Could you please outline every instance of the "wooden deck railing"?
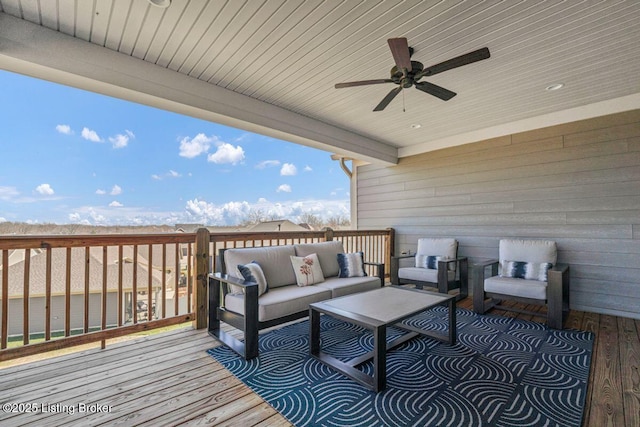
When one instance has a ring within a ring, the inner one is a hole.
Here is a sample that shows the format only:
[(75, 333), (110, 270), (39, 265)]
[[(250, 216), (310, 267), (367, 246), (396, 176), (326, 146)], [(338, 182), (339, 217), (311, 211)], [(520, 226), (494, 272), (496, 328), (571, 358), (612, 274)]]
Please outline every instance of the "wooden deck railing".
[(267, 246), (335, 240), (342, 241), (346, 252), (364, 250), (368, 261), (389, 263), (394, 243), (394, 230), (359, 230), (245, 233), (215, 233), (203, 228), (194, 233), (168, 233), (162, 234), (62, 236), (0, 236), (0, 361), (87, 343), (101, 341), (104, 349), (107, 339), (142, 331), (192, 321), (195, 328), (205, 328), (207, 320), (207, 278), (210, 271), (216, 271), (218, 264), (217, 254), (220, 248)]

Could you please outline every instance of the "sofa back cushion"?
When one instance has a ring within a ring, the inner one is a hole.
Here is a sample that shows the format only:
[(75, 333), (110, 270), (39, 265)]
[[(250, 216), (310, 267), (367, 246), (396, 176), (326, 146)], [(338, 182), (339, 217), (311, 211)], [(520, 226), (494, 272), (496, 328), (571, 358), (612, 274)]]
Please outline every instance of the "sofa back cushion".
[(557, 247), (555, 241), (537, 240), (505, 239), (499, 241), (499, 251), (500, 273), (506, 272), (506, 261), (538, 264), (548, 263), (555, 265), (557, 261)]
[(224, 253), (226, 272), (231, 275), (242, 278), (237, 268), (238, 265), (244, 265), (255, 261), (261, 266), (269, 288), (275, 288), (295, 284), (296, 278), (291, 263), (290, 257), (295, 255), (295, 251), (293, 245), (276, 246), (252, 248), (227, 249)]
[(337, 257), (338, 253), (344, 253), (342, 242), (338, 241), (325, 242), (308, 244), (295, 244), (295, 251), (297, 256), (306, 256), (315, 253), (317, 254), (324, 277), (329, 277), (338, 276), (340, 270)]

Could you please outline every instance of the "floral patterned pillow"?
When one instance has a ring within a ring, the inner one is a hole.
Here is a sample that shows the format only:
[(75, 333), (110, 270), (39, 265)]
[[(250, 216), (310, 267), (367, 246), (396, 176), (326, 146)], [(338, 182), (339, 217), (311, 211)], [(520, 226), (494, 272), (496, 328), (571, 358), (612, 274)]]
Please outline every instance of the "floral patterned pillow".
[(290, 256), (292, 264), (296, 277), (297, 285), (302, 287), (325, 281), (317, 254), (314, 253), (303, 257)]

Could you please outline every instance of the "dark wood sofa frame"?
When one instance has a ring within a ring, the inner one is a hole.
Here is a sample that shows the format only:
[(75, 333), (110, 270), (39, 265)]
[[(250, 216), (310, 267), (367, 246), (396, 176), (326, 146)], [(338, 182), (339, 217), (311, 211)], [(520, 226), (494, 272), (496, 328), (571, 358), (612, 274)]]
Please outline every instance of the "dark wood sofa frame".
[[(235, 277), (227, 273), (224, 258), (225, 249), (221, 249), (219, 258), (220, 272), (209, 275), (208, 292), (209, 315), (208, 324), (208, 333), (215, 338), (226, 345), (247, 360), (257, 357), (259, 353), (258, 342), (259, 331), (268, 328), (303, 318), (309, 315), (308, 309), (279, 318), (266, 321), (258, 321), (258, 284)], [(244, 315), (227, 310), (224, 306), (225, 295), (229, 292), (229, 285), (233, 285), (243, 288), (245, 296), (244, 301)], [(239, 339), (221, 329), (220, 321), (226, 323), (243, 332), (244, 340)], [(374, 266), (382, 287), (384, 286), (385, 272), (384, 263), (363, 262), (367, 265)]]

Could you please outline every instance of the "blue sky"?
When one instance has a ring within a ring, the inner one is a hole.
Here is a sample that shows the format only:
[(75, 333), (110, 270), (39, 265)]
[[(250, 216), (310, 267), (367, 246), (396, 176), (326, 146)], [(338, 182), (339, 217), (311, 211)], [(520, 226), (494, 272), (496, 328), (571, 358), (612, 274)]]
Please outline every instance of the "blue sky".
[(322, 218), (349, 217), (349, 181), (337, 162), (331, 160), (327, 152), (185, 116), (0, 70), (0, 148), (0, 221), (43, 223), (110, 225), (201, 223), (209, 225), (232, 225), (244, 220), (249, 212), (259, 211), (267, 215), (296, 221), (301, 213), (312, 213)]

